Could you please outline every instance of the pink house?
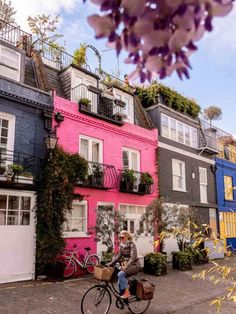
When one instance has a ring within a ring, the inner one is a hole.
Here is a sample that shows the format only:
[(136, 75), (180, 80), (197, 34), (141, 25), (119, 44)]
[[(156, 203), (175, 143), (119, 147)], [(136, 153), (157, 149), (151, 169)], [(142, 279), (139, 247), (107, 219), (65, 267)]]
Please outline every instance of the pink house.
[[(135, 114), (135, 103), (133, 94), (121, 88), (113, 88), (109, 95), (100, 90), (92, 81), (97, 78), (91, 75), (90, 80), (85, 81), (87, 73), (77, 69), (77, 90), (72, 88), (71, 101), (54, 94), (54, 108), (55, 114), (59, 112), (64, 116), (64, 120), (57, 130), (58, 144), (70, 153), (78, 153), (88, 160), (89, 166), (89, 174), (87, 182), (79, 182), (75, 189), (75, 194), (82, 194), (84, 197), (82, 202), (74, 201), (72, 213), (68, 213), (68, 222), (65, 227), (64, 236), (70, 249), (75, 244), (82, 249), (87, 246), (91, 247), (91, 251), (100, 255), (105, 247), (99, 242), (94, 242), (94, 235), (88, 235), (88, 229), (96, 224), (96, 212), (102, 205), (111, 205), (115, 210), (119, 210), (125, 217), (124, 227), (133, 234), (142, 224), (140, 219), (146, 208), (158, 194), (157, 185), (156, 163), (157, 129), (147, 129), (134, 124)], [(153, 238), (142, 233), (136, 240), (140, 257), (153, 250)], [(123, 180), (127, 169), (134, 169), (135, 182), (132, 187), (126, 186)], [(141, 186), (143, 174), (148, 172), (154, 180), (154, 185), (146, 189)], [(101, 111), (101, 101), (106, 101), (102, 109), (107, 111)], [(100, 177), (95, 175), (96, 171), (100, 173)], [(84, 99), (90, 100), (86, 105)], [(80, 77), (78, 80), (78, 72)]]

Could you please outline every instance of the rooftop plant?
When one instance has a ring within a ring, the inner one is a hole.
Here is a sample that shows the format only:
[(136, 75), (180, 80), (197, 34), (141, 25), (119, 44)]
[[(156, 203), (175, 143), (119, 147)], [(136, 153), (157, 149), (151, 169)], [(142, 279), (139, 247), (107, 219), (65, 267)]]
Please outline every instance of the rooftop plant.
[(183, 96), (179, 93), (172, 89), (164, 85), (160, 84), (154, 81), (149, 86), (141, 87), (140, 86), (136, 88), (136, 92), (139, 97), (141, 102), (144, 107), (148, 107), (156, 104), (161, 103), (173, 109), (182, 113), (187, 114), (193, 118), (197, 118), (201, 110), (200, 106), (193, 100)]

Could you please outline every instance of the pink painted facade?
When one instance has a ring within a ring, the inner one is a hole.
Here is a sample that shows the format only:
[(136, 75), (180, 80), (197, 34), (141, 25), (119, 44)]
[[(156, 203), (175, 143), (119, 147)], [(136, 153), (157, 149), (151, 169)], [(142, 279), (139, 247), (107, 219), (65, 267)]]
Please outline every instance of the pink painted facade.
[[(148, 195), (141, 195), (119, 192), (118, 188), (114, 189), (102, 190), (94, 188), (76, 187), (74, 192), (84, 195), (84, 200), (86, 200), (88, 208), (87, 213), (87, 221), (88, 227), (96, 224), (96, 209), (99, 202), (106, 202), (114, 204), (115, 209), (119, 209), (119, 204), (130, 204), (148, 206), (158, 194), (157, 186), (156, 161), (157, 133), (157, 129), (148, 130), (126, 122), (123, 126), (118, 126), (113, 124), (90, 116), (79, 112), (77, 103), (58, 97), (55, 93), (54, 98), (54, 107), (55, 113), (59, 112), (64, 115), (64, 120), (57, 130), (58, 144), (70, 153), (78, 153), (80, 150), (80, 141), (79, 139), (81, 135), (98, 139), (103, 143), (103, 149), (102, 154), (103, 164), (113, 165), (117, 171), (122, 168), (122, 149), (123, 147), (140, 151), (140, 172), (150, 172), (155, 182), (153, 193)], [(94, 240), (93, 236), (86, 236), (77, 238), (67, 238), (68, 248), (70, 248), (76, 243), (79, 248), (90, 246), (93, 252), (97, 253), (97, 244)]]

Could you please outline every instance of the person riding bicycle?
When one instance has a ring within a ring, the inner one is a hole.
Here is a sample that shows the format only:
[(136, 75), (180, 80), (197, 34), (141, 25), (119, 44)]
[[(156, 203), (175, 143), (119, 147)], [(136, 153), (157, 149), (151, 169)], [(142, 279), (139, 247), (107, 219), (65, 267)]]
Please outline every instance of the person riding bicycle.
[(130, 295), (130, 293), (128, 287), (128, 279), (126, 279), (130, 276), (135, 275), (139, 272), (140, 267), (140, 263), (137, 254), (137, 249), (135, 244), (132, 240), (132, 237), (130, 233), (125, 230), (124, 230), (122, 231), (121, 231), (119, 236), (120, 244), (119, 251), (118, 253), (109, 264), (109, 266), (114, 266), (117, 262), (121, 263), (121, 271), (119, 271), (118, 276), (118, 281), (120, 293), (122, 298), (127, 299)]

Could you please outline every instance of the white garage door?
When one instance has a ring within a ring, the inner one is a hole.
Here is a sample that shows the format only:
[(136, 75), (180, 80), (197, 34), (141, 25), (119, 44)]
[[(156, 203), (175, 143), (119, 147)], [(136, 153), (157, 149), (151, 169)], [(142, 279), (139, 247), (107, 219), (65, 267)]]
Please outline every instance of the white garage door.
[(0, 190), (0, 250), (1, 254), (0, 263), (0, 283), (27, 280), (34, 279), (35, 259), (35, 201), (34, 192), (23, 191), (5, 190)]

